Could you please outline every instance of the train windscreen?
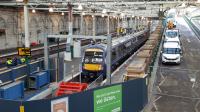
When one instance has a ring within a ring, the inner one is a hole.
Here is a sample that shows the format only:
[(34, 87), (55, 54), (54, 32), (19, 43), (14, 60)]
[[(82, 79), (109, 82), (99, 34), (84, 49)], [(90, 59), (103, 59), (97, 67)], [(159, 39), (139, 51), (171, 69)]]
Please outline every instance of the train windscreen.
[(89, 51), (85, 52), (84, 64), (85, 63), (90, 63), (95, 64), (104, 62), (103, 61), (103, 52), (102, 52)]

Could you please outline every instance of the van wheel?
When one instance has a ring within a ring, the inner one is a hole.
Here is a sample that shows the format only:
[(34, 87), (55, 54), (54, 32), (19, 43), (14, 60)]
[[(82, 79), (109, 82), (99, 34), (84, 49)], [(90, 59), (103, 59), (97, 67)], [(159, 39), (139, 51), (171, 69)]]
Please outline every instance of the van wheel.
[(177, 65), (180, 65), (180, 62), (178, 62)]

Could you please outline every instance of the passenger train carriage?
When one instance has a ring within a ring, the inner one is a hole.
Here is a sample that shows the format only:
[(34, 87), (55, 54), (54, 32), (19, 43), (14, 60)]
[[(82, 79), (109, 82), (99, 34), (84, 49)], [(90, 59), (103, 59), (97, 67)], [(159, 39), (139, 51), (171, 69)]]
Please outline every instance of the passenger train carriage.
[[(147, 28), (146, 30), (130, 35), (129, 35), (115, 39), (112, 42), (112, 55), (111, 59), (112, 65), (112, 71), (115, 69), (123, 62), (129, 57), (143, 45), (147, 39), (149, 35), (149, 31)], [(102, 44), (98, 44), (90, 45), (85, 49), (82, 59), (82, 71), (81, 76), (84, 78), (96, 78), (100, 76), (101, 75), (103, 75), (104, 79), (106, 76), (106, 50), (107, 52), (106, 47), (108, 45), (100, 43)]]

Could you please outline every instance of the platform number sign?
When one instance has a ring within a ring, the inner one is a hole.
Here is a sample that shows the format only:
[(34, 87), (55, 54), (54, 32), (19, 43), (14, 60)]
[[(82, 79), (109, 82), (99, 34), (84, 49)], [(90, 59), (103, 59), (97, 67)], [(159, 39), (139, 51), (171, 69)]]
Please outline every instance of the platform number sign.
[(94, 112), (122, 112), (122, 86), (120, 85), (115, 85), (117, 86), (113, 86), (98, 90), (94, 91)]
[(18, 50), (18, 55), (21, 56), (31, 56), (31, 48), (25, 47), (19, 47)]

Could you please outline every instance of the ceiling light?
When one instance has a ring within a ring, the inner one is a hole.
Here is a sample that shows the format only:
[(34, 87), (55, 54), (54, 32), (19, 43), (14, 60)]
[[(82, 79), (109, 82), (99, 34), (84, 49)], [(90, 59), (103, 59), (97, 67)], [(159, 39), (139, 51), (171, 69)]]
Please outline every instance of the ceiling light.
[(82, 10), (83, 8), (81, 4), (78, 5), (78, 10)]
[(119, 16), (124, 17), (124, 13), (120, 13), (122, 14)]
[(92, 15), (92, 18), (94, 18), (94, 15)]
[(132, 18), (134, 18), (134, 15), (132, 15)]
[(23, 0), (16, 0), (16, 2), (23, 2)]
[(106, 9), (102, 9), (104, 10), (101, 12), (105, 14), (107, 12)]
[(187, 5), (184, 3), (182, 3), (182, 7), (185, 7)]
[(63, 12), (60, 14), (64, 16), (64, 12)]
[(113, 17), (114, 18), (116, 18), (115, 14)]
[(85, 12), (82, 12), (82, 15), (85, 15)]
[(53, 12), (53, 8), (51, 6), (49, 9), (49, 12)]
[(104, 14), (100, 15), (103, 17), (104, 17)]
[(32, 9), (32, 13), (35, 13), (36, 12), (35, 9)]

